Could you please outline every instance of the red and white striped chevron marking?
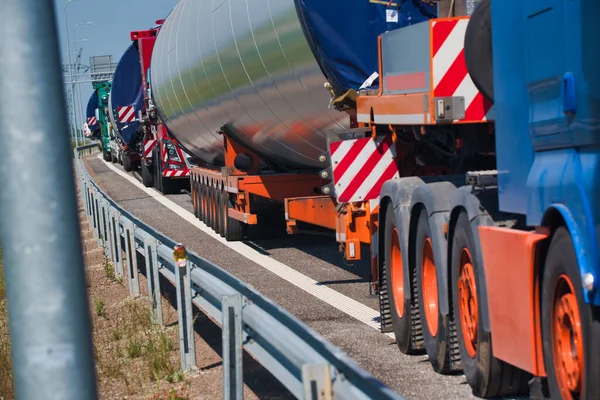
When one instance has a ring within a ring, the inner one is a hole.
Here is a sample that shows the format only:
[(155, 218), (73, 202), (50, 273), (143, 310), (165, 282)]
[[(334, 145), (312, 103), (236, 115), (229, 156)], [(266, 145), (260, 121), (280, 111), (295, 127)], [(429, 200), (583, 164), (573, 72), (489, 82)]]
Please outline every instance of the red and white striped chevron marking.
[(162, 146), (163, 162), (167, 162), (168, 160), (168, 154), (167, 149), (165, 144), (163, 142)]
[(379, 197), (381, 187), (387, 180), (399, 178), (399, 172), (395, 161), (396, 149), (393, 144), (391, 134), (374, 139), (364, 138), (330, 143), (331, 164), (333, 171), (334, 190), (338, 201), (346, 203), (371, 200)]
[(147, 141), (144, 144), (144, 152), (143, 156), (146, 158), (150, 156), (153, 150), (157, 143), (157, 140), (152, 139)]
[(96, 117), (89, 117), (87, 120), (88, 125), (94, 125), (98, 122), (97, 121)]
[(163, 170), (163, 176), (166, 177), (180, 177), (189, 175), (190, 171), (189, 169), (186, 169), (182, 170)]
[(453, 20), (432, 21), (432, 44), (434, 97), (463, 96), (465, 100), (465, 121), (485, 121), (491, 105), (478, 90), (471, 79), (467, 69), (464, 54), (464, 38), (469, 19), (451, 19)]
[(134, 121), (135, 119), (135, 114), (134, 107), (132, 106), (121, 106), (123, 107), (118, 107), (118, 116), (119, 122), (124, 123), (129, 123)]

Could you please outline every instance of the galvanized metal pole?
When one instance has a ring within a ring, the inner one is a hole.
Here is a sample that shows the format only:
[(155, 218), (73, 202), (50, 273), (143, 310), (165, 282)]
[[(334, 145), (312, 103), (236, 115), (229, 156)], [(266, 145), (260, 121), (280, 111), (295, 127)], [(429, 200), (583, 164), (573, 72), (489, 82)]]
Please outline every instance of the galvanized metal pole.
[(68, 27), (67, 12), (66, 10), (68, 5), (75, 0), (67, 0), (64, 5), (65, 32), (66, 36), (68, 57), (69, 67), (69, 74), (70, 80), (69, 84), (71, 89), (70, 93), (71, 95), (71, 112), (72, 124), (71, 122), (72, 135), (77, 143), (77, 121), (76, 123), (77, 118), (75, 112), (75, 102), (73, 84), (73, 80), (71, 54), (69, 36)]
[(78, 221), (74, 173), (68, 132), (54, 8), (51, 0), (1, 0), (0, 13), (3, 18), (3, 33), (0, 37), (0, 140), (3, 144), (0, 148), (0, 229), (2, 239), (16, 399), (95, 399), (97, 395), (88, 300), (86, 289), (80, 230)]
[(81, 144), (79, 145), (86, 145), (88, 144), (83, 129), (83, 125), (87, 120), (87, 112), (86, 108), (87, 104), (84, 104), (83, 101), (81, 94), (81, 90), (80, 83), (77, 83), (77, 91), (78, 99), (79, 103), (82, 108), (82, 112), (83, 114), (80, 122), (82, 127), (81, 134)]
[[(84, 104), (82, 99), (80, 83), (78, 82), (75, 86), (77, 92), (79, 112), (83, 115), (80, 115), (79, 123), (81, 124), (81, 145), (87, 144), (87, 141), (83, 131), (83, 125), (87, 120), (86, 112), (86, 108), (87, 104)], [(93, 22), (89, 21), (88, 22), (76, 24), (73, 28), (73, 34), (74, 46), (75, 48), (77, 43), (76, 34), (76, 28), (79, 26), (84, 26), (93, 24)], [(79, 67), (80, 63), (78, 63), (78, 69), (76, 72), (79, 77)]]
[[(77, 146), (81, 146), (83, 131), (82, 127), (83, 121), (81, 105), (80, 99), (77, 95), (79, 88), (77, 83), (72, 83), (73, 102), (75, 109), (75, 118), (76, 140)], [(77, 77), (79, 73), (80, 61), (78, 56), (75, 61), (74, 69), (75, 71), (74, 79), (77, 81)], [(75, 46), (75, 50), (74, 54), (78, 54), (77, 48)], [(74, 42), (74, 47), (76, 44)]]

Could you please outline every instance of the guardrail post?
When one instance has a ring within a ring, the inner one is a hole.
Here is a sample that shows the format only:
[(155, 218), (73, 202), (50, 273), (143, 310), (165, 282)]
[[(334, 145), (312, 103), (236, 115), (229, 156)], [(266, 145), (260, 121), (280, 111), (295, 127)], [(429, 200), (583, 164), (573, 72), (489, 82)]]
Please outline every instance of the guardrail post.
[(88, 207), (87, 208), (87, 217), (90, 224), (91, 226), (92, 220), (91, 222), (92, 211), (91, 196), (90, 192), (89, 181), (86, 181), (86, 199)]
[(242, 342), (242, 299), (240, 293), (222, 296), (222, 348), (223, 370), (223, 400), (239, 399), (243, 399), (243, 365)]
[(87, 206), (87, 212), (86, 216), (89, 223), (90, 223), (90, 227), (93, 227), (92, 216), (92, 205), (90, 189), (89, 184), (90, 183), (86, 182), (86, 189), (85, 193)]
[(191, 292), (191, 264), (187, 257), (187, 252), (185, 248), (182, 244), (177, 244), (174, 249), (173, 255), (177, 265), (175, 269), (176, 281), (177, 301), (180, 341), (181, 365), (181, 370), (186, 371), (196, 367), (195, 350), (195, 344), (193, 326), (192, 299)]
[(151, 309), (151, 319), (154, 324), (163, 325), (161, 297), (159, 275), (159, 268), (157, 250), (158, 242), (153, 239), (144, 243), (145, 249), (145, 259), (149, 301)]
[(324, 363), (322, 364), (305, 364), (302, 368), (302, 375), (305, 399), (316, 400), (331, 400), (333, 397), (332, 382), (329, 364)]
[(114, 272), (116, 277), (116, 269), (115, 265), (116, 255), (116, 250), (115, 246), (113, 225), (112, 223), (113, 209), (111, 205), (108, 205), (107, 214), (108, 238), (107, 236), (109, 255), (110, 259), (113, 265)]
[(129, 289), (131, 297), (137, 297), (140, 293), (137, 264), (137, 252), (136, 248), (134, 227), (133, 222), (129, 221), (125, 224), (125, 244), (127, 257)]
[(95, 228), (94, 213), (94, 197), (93, 186), (89, 186), (91, 187), (88, 187), (88, 193), (90, 206), (89, 215), (88, 217), (90, 221), (90, 225), (92, 228), (92, 232)]
[[(94, 199), (93, 186), (90, 185), (90, 187), (88, 187), (88, 192), (90, 208), (89, 209), (89, 214), (88, 218), (90, 222), (90, 227), (92, 228), (92, 232), (94, 232), (95, 227), (94, 214)], [(94, 236), (95, 238), (95, 233)]]
[(95, 217), (96, 221), (95, 226), (97, 235), (96, 235), (99, 247), (100, 246), (102, 246), (102, 238), (101, 227), (99, 201), (99, 194), (97, 190), (95, 190)]
[(108, 207), (108, 203), (103, 197), (101, 204), (101, 214), (103, 242), (103, 251), (105, 256), (108, 257), (110, 254), (110, 245), (108, 221), (107, 216)]
[(96, 215), (97, 225), (96, 230), (97, 228), (97, 235), (98, 241), (100, 248), (102, 245), (102, 225), (101, 216), (101, 197), (97, 190), (96, 192), (96, 196), (95, 200), (96, 204)]
[(76, 164), (77, 166), (77, 175), (79, 179), (79, 189), (81, 198), (84, 204), (84, 208), (85, 212), (87, 218), (89, 214), (88, 209), (89, 205), (87, 195), (87, 183), (79, 165), (79, 161), (78, 160)]
[(102, 244), (102, 250), (105, 256), (106, 254), (106, 227), (104, 215), (104, 198), (100, 196), (99, 203), (99, 219), (100, 233)]
[(87, 180), (83, 177), (83, 173), (82, 176), (82, 188), (81, 195), (85, 203), (86, 218), (89, 218), (89, 199), (87, 187)]
[(83, 183), (82, 188), (82, 196), (85, 202), (85, 206), (86, 216), (89, 222), (90, 211), (89, 194), (88, 187), (88, 183), (83, 177), (82, 180)]
[(101, 247), (103, 245), (102, 241), (104, 240), (103, 228), (102, 217), (102, 203), (103, 199), (98, 190), (97, 193), (97, 209), (98, 231), (98, 235), (100, 242)]
[(124, 276), (124, 262), (125, 258), (123, 258), (123, 239), (125, 232), (124, 225), (121, 229), (121, 220), (120, 213), (116, 212), (116, 231), (117, 235), (116, 237), (117, 243), (118, 257), (118, 261), (116, 262), (117, 274), (118, 277), (123, 278)]
[(113, 256), (115, 275), (118, 278), (123, 278), (123, 273), (122, 252), (121, 243), (120, 218), (118, 210), (112, 210), (110, 217), (110, 222), (112, 230), (111, 239), (112, 244), (114, 249)]
[(99, 195), (98, 191), (94, 188), (94, 203), (95, 231), (96, 235), (95, 236), (97, 240), (99, 245), (101, 245), (101, 231), (100, 227), (101, 225), (99, 215)]
[(113, 256), (112, 241), (112, 236), (110, 220), (110, 212), (112, 207), (108, 201), (105, 201), (104, 218), (106, 235), (105, 239), (106, 247), (106, 255), (110, 258), (111, 262), (114, 262)]
[(92, 189), (90, 193), (91, 211), (90, 219), (93, 235), (93, 237), (97, 240), (98, 240), (97, 231), (96, 208), (96, 198), (94, 189)]

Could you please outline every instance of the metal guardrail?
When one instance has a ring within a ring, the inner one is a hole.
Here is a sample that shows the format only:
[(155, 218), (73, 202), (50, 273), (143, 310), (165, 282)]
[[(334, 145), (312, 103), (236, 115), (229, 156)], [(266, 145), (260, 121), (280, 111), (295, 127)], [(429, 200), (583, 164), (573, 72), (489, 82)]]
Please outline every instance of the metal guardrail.
[(222, 332), (223, 384), (223, 399), (242, 399), (242, 354), (243, 348), (299, 399), (404, 399), (400, 395), (366, 372), (344, 353), (249, 285), (192, 252), (187, 253), (182, 246), (144, 223), (122, 208), (101, 190), (87, 172), (81, 157), (98, 152), (97, 145), (87, 145), (75, 149), (76, 166), (85, 203), (86, 214), (94, 231), (95, 237), (113, 263), (116, 277), (124, 277), (123, 251), (127, 261), (129, 291), (131, 296), (140, 296), (137, 252), (144, 258), (153, 323), (162, 324), (162, 314), (160, 298), (159, 273), (175, 285), (177, 296), (182, 371), (196, 368), (192, 314), (192, 303), (212, 319), (221, 323)]

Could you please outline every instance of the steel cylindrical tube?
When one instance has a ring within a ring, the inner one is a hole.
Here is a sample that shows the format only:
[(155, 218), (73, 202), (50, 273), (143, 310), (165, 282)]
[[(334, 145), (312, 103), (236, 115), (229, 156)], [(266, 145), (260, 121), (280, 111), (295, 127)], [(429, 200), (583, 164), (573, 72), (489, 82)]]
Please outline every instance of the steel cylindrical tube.
[(0, 233), (2, 240), (16, 398), (23, 399), (91, 399), (97, 397), (89, 312), (71, 150), (69, 138), (53, 2), (34, 0), (1, 0), (0, 13), (3, 17), (3, 31), (0, 37), (0, 180)]

